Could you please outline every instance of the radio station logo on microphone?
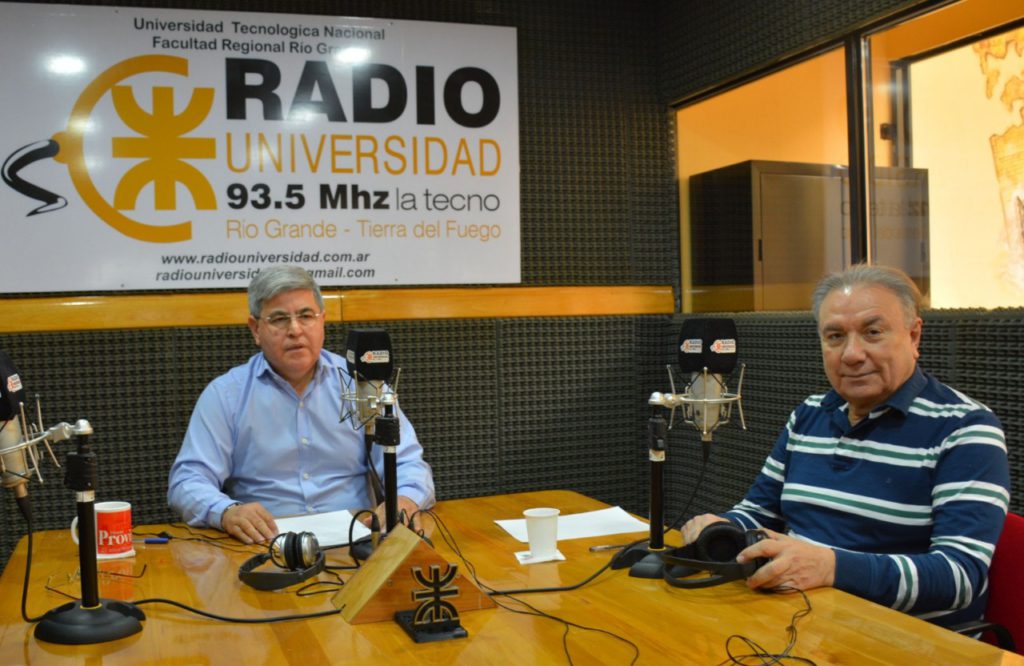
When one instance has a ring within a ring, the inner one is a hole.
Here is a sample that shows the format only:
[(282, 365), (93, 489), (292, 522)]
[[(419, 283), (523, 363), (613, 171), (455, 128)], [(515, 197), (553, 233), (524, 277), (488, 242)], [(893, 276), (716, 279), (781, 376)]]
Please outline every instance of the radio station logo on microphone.
[(683, 341), (680, 346), (680, 352), (688, 354), (701, 354), (703, 349), (703, 342), (701, 338), (691, 338)]
[[(187, 136), (207, 118), (213, 106), (214, 92), (213, 88), (195, 88), (179, 114), (174, 111), (182, 102), (175, 99), (175, 88), (153, 85), (149, 91), (137, 90), (125, 82), (134, 77), (154, 73), (188, 77), (189, 61), (177, 56), (145, 55), (121, 61), (104, 71), (86, 86), (74, 104), (65, 129), (56, 133), (48, 140), (37, 141), (20, 148), (7, 157), (3, 165), (3, 180), (11, 188), (42, 203), (27, 216), (59, 210), (67, 205), (66, 197), (24, 180), (18, 172), (36, 161), (49, 158), (67, 166), (73, 186), (82, 200), (96, 216), (126, 237), (146, 242), (167, 243), (189, 240), (192, 236), (191, 221), (187, 220), (164, 225), (156, 225), (132, 218), (122, 212), (136, 210), (143, 189), (152, 186), (154, 211), (174, 211), (178, 209), (178, 185), (182, 186), (191, 197), (197, 210), (216, 209), (216, 198), (210, 182), (189, 160), (208, 160), (216, 157), (215, 138)], [(111, 202), (99, 191), (89, 167), (96, 162), (86, 153), (86, 135), (94, 126), (94, 110), (108, 95), (116, 116), (124, 125), (127, 136), (112, 136), (100, 162), (110, 159), (136, 161), (117, 182)], [(146, 112), (139, 100), (149, 97), (151, 110)]]
[(716, 339), (709, 348), (712, 353), (725, 354), (736, 354), (736, 341), (733, 339)]
[(18, 392), (22, 390), (22, 383), (18, 374), (14, 373), (7, 377), (7, 391), (10, 393), (14, 393)]
[(367, 350), (360, 358), (361, 362), (370, 364), (375, 363), (383, 363), (385, 364), (390, 362), (390, 352), (387, 350)]

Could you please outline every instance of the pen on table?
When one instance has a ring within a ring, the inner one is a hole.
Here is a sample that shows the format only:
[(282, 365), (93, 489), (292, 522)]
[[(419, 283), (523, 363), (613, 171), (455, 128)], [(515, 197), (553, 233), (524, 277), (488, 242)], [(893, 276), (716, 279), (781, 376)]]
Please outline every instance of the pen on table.
[(135, 540), (136, 543), (140, 541), (146, 544), (163, 544), (168, 543), (169, 539), (165, 537), (146, 537), (145, 539), (139, 540)]
[(590, 552), (596, 552), (614, 550), (619, 550), (625, 547), (625, 544), (613, 544), (609, 545), (601, 545), (591, 546), (589, 549)]

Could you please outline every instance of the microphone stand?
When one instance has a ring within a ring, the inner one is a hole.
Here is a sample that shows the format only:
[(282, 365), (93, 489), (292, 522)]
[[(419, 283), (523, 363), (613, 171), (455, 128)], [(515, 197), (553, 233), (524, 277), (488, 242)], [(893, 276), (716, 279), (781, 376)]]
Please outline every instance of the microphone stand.
[(384, 407), (384, 414), (377, 417), (375, 437), (375, 443), (383, 447), (384, 473), (385, 534), (390, 533), (398, 522), (397, 483), (397, 448), (400, 442), (400, 431), (398, 418), (394, 413), (396, 401), (395, 393), (388, 391), (382, 397), (382, 403)]
[(663, 496), (664, 470), (667, 447), (667, 423), (656, 406), (648, 422), (650, 475), (650, 529), (648, 541), (637, 544), (625, 550), (616, 557), (611, 565), (614, 570), (630, 566), (630, 577), (662, 579), (664, 564), (660, 553), (666, 550), (664, 543), (664, 500)]
[[(400, 429), (398, 417), (394, 413), (397, 397), (393, 390), (388, 389), (380, 396), (380, 403), (383, 407), (383, 413), (374, 417), (372, 430), (367, 426), (366, 438), (375, 445), (383, 447), (383, 458), (384, 470), (383, 489), (385, 513), (385, 527), (382, 534), (387, 535), (398, 524), (397, 481), (397, 448), (400, 442)], [(376, 536), (369, 541), (358, 542), (350, 545), (350, 553), (358, 560), (367, 560), (376, 549)]]
[(37, 639), (51, 643), (75, 645), (108, 642), (138, 633), (142, 628), (140, 621), (145, 620), (144, 613), (131, 603), (100, 598), (98, 586), (95, 503), (95, 489), (98, 477), (96, 456), (89, 446), (89, 437), (93, 432), (90, 423), (81, 419), (75, 425), (76, 452), (67, 454), (65, 486), (76, 492), (79, 539), (79, 563), (81, 578), (81, 599), (63, 605), (47, 612), (36, 627), (34, 634)]

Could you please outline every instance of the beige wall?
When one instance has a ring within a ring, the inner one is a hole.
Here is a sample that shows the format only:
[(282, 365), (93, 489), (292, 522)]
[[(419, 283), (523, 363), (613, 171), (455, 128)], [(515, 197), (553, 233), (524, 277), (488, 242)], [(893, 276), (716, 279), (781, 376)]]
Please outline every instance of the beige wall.
[(837, 49), (818, 57), (700, 103), (681, 109), (677, 112), (677, 151), (681, 220), (681, 265), (684, 311), (690, 311), (689, 203), (688, 180), (690, 175), (746, 160), (772, 160), (840, 164), (847, 164), (846, 104), (843, 49)]

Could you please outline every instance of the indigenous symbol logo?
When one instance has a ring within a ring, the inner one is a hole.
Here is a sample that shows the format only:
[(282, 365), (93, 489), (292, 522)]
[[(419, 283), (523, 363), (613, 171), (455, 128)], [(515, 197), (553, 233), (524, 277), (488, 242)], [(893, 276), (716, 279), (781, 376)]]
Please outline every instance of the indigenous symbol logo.
[(439, 565), (431, 564), (429, 568), (429, 575), (425, 575), (422, 567), (413, 567), (412, 572), (415, 579), (424, 588), (412, 591), (412, 600), (418, 603), (414, 617), (414, 624), (420, 625), (455, 620), (459, 617), (457, 610), (454, 605), (444, 599), (459, 596), (459, 589), (452, 585), (457, 573), (457, 567), (451, 564), (442, 575)]
[[(177, 185), (182, 185), (189, 193), (197, 210), (209, 210), (217, 207), (214, 190), (204, 175), (186, 160), (213, 159), (216, 155), (216, 143), (214, 138), (186, 136), (203, 122), (212, 108), (214, 93), (213, 88), (195, 88), (183, 111), (175, 113), (174, 89), (167, 86), (152, 86), (149, 112), (139, 104), (132, 86), (122, 83), (134, 76), (152, 73), (165, 73), (188, 77), (188, 60), (175, 56), (147, 55), (124, 60), (104, 71), (85, 88), (73, 106), (66, 128), (47, 140), (34, 142), (16, 150), (4, 160), (0, 174), (7, 185), (19, 193), (41, 202), (28, 216), (59, 210), (67, 205), (65, 197), (23, 179), (19, 172), (34, 162), (49, 158), (67, 166), (72, 183), (84, 203), (102, 220), (125, 236), (145, 242), (170, 243), (188, 240), (192, 237), (191, 220), (165, 225), (155, 225), (134, 219), (121, 212), (135, 210), (143, 189), (152, 184), (155, 211), (177, 210)], [(109, 94), (116, 115), (134, 135), (112, 137), (105, 157), (139, 161), (124, 173), (113, 192), (113, 204), (102, 195), (90, 175), (85, 145), (94, 109)]]

